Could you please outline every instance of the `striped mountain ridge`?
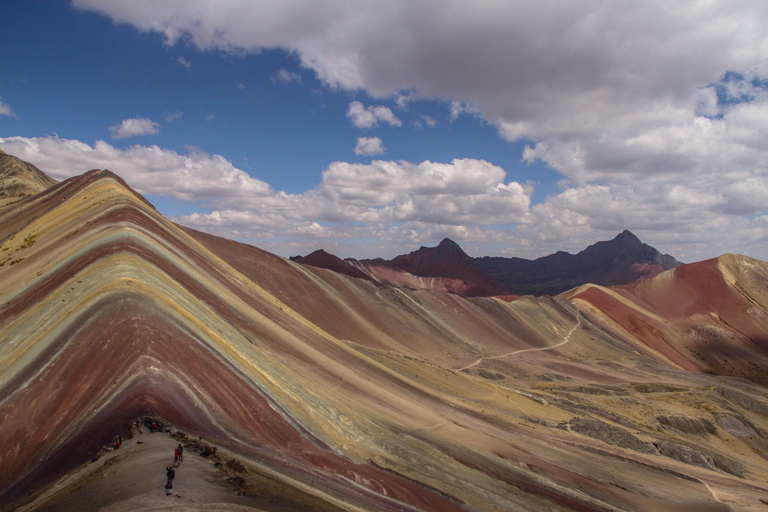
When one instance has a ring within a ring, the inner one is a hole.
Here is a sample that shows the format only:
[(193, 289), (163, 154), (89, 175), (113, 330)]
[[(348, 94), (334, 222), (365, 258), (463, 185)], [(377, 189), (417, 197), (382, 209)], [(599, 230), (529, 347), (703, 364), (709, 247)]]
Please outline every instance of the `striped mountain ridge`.
[[(0, 208), (0, 465), (0, 507), (63, 511), (72, 497), (90, 496), (93, 511), (124, 503), (89, 491), (88, 482), (62, 483), (65, 473), (84, 464), (130, 422), (150, 411), (179, 429), (212, 442), (266, 468), (287, 487), (303, 490), (335, 510), (657, 510), (751, 510), (765, 494), (768, 469), (768, 396), (761, 376), (768, 365), (768, 263), (735, 255), (679, 267), (637, 284), (617, 287), (586, 285), (556, 297), (525, 297), (510, 301), (388, 286), (296, 263), (244, 244), (191, 230), (168, 221), (114, 173), (94, 169)], [(65, 486), (66, 492), (51, 493), (49, 485)], [(188, 511), (204, 505), (184, 502)]]

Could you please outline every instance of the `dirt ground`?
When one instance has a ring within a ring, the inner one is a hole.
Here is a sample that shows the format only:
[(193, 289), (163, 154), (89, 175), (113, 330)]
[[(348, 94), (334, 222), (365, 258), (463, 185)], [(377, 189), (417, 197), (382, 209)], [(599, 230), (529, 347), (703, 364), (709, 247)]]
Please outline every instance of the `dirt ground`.
[(176, 470), (171, 495), (166, 494), (166, 466), (174, 462), (174, 449), (180, 442), (168, 434), (150, 433), (145, 429), (140, 435), (136, 430), (134, 439), (126, 440), (120, 448), (102, 455), (97, 461), (84, 464), (39, 493), (17, 510), (24, 512), (152, 512), (157, 511), (236, 512), (245, 511), (286, 512), (304, 510), (328, 511), (341, 510), (323, 499), (303, 492), (273, 477), (258, 473), (248, 462), (230, 458), (226, 452), (219, 452), (221, 457), (219, 461), (201, 456), (190, 449), (185, 449), (183, 461)]

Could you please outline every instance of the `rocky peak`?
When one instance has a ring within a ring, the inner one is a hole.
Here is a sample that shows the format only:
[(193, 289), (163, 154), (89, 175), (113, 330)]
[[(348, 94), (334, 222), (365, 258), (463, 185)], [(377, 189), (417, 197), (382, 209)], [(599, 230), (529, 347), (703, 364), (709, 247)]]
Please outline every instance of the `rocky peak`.
[(48, 176), (35, 166), (19, 159), (0, 150), (0, 207), (5, 205), (39, 193), (58, 182)]
[(455, 242), (449, 238), (444, 238), (436, 248), (444, 251), (448, 250), (451, 251), (455, 251), (464, 252), (460, 246)]
[(629, 230), (625, 230), (615, 237), (612, 242), (620, 246), (625, 247), (635, 247), (643, 245), (642, 241)]

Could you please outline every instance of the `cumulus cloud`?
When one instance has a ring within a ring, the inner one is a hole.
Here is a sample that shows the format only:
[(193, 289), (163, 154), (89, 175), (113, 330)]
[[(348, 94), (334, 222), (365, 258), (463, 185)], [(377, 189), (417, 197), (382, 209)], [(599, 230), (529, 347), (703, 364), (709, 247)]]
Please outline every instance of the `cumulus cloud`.
[[(484, 160), (456, 159), (449, 163), (423, 162), (417, 164), (405, 162), (375, 161), (370, 164), (334, 162), (323, 173), (320, 185), (299, 195), (274, 190), (266, 183), (250, 176), (219, 155), (210, 155), (190, 147), (186, 155), (154, 146), (133, 146), (127, 149), (118, 149), (103, 141), (91, 145), (78, 141), (52, 137), (36, 138), (10, 137), (0, 139), (0, 146), (4, 151), (36, 165), (55, 178), (64, 179), (93, 168), (107, 168), (118, 174), (141, 193), (165, 196), (207, 205), (215, 210), (209, 214), (199, 213), (176, 219), (186, 224), (227, 236), (243, 238), (308, 237), (341, 240), (351, 237), (365, 238), (380, 237), (382, 245), (396, 236), (406, 242), (403, 233), (449, 233), (477, 233), (482, 225), (524, 223), (530, 214), (531, 187), (514, 182), (505, 182), (506, 171)], [(326, 223), (339, 223), (334, 228)]]
[(660, 0), (620, 5), (575, 1), (553, 4), (529, 0), (513, 2), (434, 0), (414, 3), (404, 0), (367, 0), (353, 10), (342, 0), (318, 3), (309, 1), (274, 3), (247, 0), (171, 2), (135, 1), (129, 5), (111, 0), (75, 0), (73, 5), (106, 14), (114, 20), (164, 34), (170, 45), (183, 38), (200, 48), (255, 51), (267, 47), (281, 47), (296, 53), (305, 67), (312, 69), (327, 83), (350, 90), (364, 89), (380, 97), (411, 89), (421, 95), (472, 102), (491, 120), (516, 124), (528, 121), (548, 130), (566, 130), (573, 117), (597, 123), (610, 123), (614, 118), (638, 111), (638, 105), (645, 104), (648, 111), (683, 105), (697, 87), (716, 81), (729, 69), (744, 70), (765, 67), (764, 56), (768, 7), (752, 2), (715, 1), (702, 5), (694, 0), (674, 5)]
[(350, 104), (346, 115), (351, 119), (354, 125), (359, 128), (369, 128), (377, 126), (379, 121), (383, 121), (392, 126), (401, 126), (401, 121), (393, 113), (390, 108), (383, 106), (371, 106), (366, 108), (360, 101), (355, 101)]
[[(154, 146), (135, 146), (120, 150), (101, 140), (91, 144), (54, 137), (34, 138), (0, 138), (0, 149), (32, 163), (59, 180), (96, 168), (108, 168), (121, 176), (142, 194), (160, 195), (206, 205), (215, 210), (208, 214), (198, 213), (174, 219), (184, 224), (229, 237), (255, 241), (263, 248), (287, 255), (305, 252), (307, 247), (339, 248), (344, 256), (393, 256), (451, 236), (476, 254), (534, 257), (560, 250), (578, 251), (598, 240), (610, 239), (627, 227), (642, 239), (688, 262), (729, 252), (741, 252), (766, 259), (768, 254), (760, 253), (752, 241), (768, 239), (768, 181), (765, 174), (742, 180), (716, 173), (701, 181), (678, 182), (660, 177), (634, 183), (573, 185), (535, 205), (531, 205), (532, 186), (507, 180), (505, 169), (481, 159), (455, 159), (448, 163), (375, 160), (369, 164), (334, 162), (323, 171), (320, 185), (297, 195), (274, 190), (265, 182), (252, 177), (222, 157), (191, 148), (184, 154)], [(353, 240), (369, 240), (364, 251)]]
[(598, 240), (610, 239), (623, 229), (630, 229), (643, 240), (684, 261), (691, 262), (713, 257), (728, 252), (738, 252), (765, 259), (768, 254), (764, 249), (754, 244), (754, 240), (765, 240), (768, 235), (768, 216), (723, 215), (719, 212), (727, 202), (723, 195), (698, 186), (695, 182), (688, 185), (673, 185), (646, 183), (622, 186), (609, 186), (592, 184), (578, 188), (570, 188), (532, 207), (531, 222), (518, 228), (517, 236), (544, 254), (559, 250), (578, 251)]
[(2, 98), (0, 98), (0, 116), (6, 116), (15, 117), (15, 114), (9, 105), (3, 102)]
[(159, 133), (160, 129), (160, 124), (148, 118), (132, 118), (130, 119), (124, 119), (121, 123), (111, 126), (109, 129), (112, 134), (112, 139), (117, 139), (128, 138), (136, 136), (150, 135)]
[(355, 148), (354, 149), (355, 154), (359, 155), (368, 156), (380, 155), (386, 153), (386, 147), (383, 146), (383, 141), (378, 137), (359, 137)]
[(482, 117), (482, 113), (479, 108), (475, 106), (468, 102), (464, 102), (453, 100), (450, 105), (450, 117), (451, 121), (456, 121), (462, 114), (469, 115), (475, 117)]
[(226, 201), (246, 203), (276, 196), (267, 184), (250, 176), (219, 155), (210, 155), (193, 148), (186, 155), (155, 146), (132, 146), (126, 149), (118, 149), (103, 141), (97, 141), (93, 146), (79, 141), (52, 137), (34, 138), (10, 137), (0, 139), (0, 146), (7, 153), (32, 163), (54, 178), (61, 180), (95, 168), (108, 169), (118, 174), (140, 193), (160, 195), (188, 201), (203, 202), (214, 206), (222, 204)]
[[(520, 0), (516, 2), (447, 0), (362, 0), (351, 10), (346, 0), (273, 2), (262, 0), (221, 0), (157, 1), (72, 0), (76, 7), (97, 12), (142, 30), (162, 33), (170, 45), (182, 42), (204, 50), (216, 49), (228, 52), (257, 52), (264, 48), (282, 48), (296, 56), (304, 69), (312, 70), (328, 86), (397, 102), (401, 108), (422, 99), (443, 101), (452, 120), (469, 113), (494, 125), (504, 140), (526, 140), (525, 162), (542, 162), (563, 175), (563, 190), (527, 211), (528, 216), (512, 216), (518, 224), (508, 246), (546, 251), (557, 235), (561, 247), (615, 236), (609, 229), (634, 229), (641, 238), (685, 259), (693, 259), (709, 241), (713, 257), (724, 239), (734, 248), (752, 246), (747, 254), (768, 259), (764, 192), (768, 178), (768, 59), (768, 3), (736, 0), (613, 2)], [(381, 206), (366, 206), (363, 191), (335, 189), (337, 194), (350, 194), (341, 218), (358, 208), (379, 218), (386, 209), (392, 219), (420, 219), (427, 196), (395, 194), (379, 168), (357, 171), (385, 181), (387, 197), (399, 197)], [(347, 114), (355, 126), (368, 129), (382, 123), (400, 126), (391, 110), (352, 101)], [(407, 240), (406, 231), (437, 233), (419, 220), (404, 220), (396, 239)], [(314, 194), (322, 205), (329, 184), (324, 181)], [(384, 229), (377, 237), (397, 236)], [(325, 171), (333, 178), (335, 163)]]

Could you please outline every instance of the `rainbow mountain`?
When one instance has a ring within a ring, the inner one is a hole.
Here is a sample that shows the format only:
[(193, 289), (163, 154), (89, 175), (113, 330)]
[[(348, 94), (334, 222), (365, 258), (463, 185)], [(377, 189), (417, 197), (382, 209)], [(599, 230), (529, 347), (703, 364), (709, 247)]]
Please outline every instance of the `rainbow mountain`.
[[(59, 183), (29, 177), (40, 171), (4, 154), (0, 166), (22, 169), (31, 187), (0, 208), (0, 468), (0, 506), (10, 510), (67, 510), (67, 503), (89, 492), (90, 483), (71, 479), (127, 426), (148, 413), (236, 455), (313, 502), (295, 510), (604, 511), (760, 510), (768, 493), (768, 378), (768, 263), (736, 255), (680, 266), (635, 284), (611, 287), (587, 284), (559, 295), (507, 300), (387, 286), (287, 260), (245, 244), (188, 229), (168, 221), (116, 174), (96, 169)], [(91, 510), (128, 510), (127, 498), (93, 494), (87, 503)], [(188, 510), (228, 510), (217, 495), (215, 503), (179, 501)], [(250, 508), (270, 511), (270, 504), (254, 495)], [(130, 440), (120, 450), (130, 455)]]

